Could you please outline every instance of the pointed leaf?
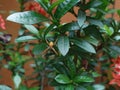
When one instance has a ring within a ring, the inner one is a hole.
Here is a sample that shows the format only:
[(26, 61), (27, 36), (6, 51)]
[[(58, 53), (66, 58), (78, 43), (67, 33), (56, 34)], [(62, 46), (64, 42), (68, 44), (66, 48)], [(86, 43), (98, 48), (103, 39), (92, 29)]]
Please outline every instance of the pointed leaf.
[(24, 12), (19, 12), (12, 14), (11, 15), (7, 17), (7, 20), (11, 21), (22, 24), (34, 24), (46, 21), (48, 21), (48, 19), (44, 16), (40, 14), (33, 11), (26, 11)]
[(37, 38), (32, 36), (22, 36), (18, 38), (14, 41), (19, 42), (26, 42), (30, 40), (37, 40)]
[(99, 26), (101, 28), (104, 26), (102, 22), (100, 20), (92, 19), (88, 19), (89, 23), (93, 25)]
[(78, 23), (80, 27), (83, 25), (86, 19), (86, 17), (85, 13), (80, 10), (79, 9), (78, 16)]
[(53, 24), (51, 24), (48, 28), (44, 30), (44, 38), (46, 38), (48, 33), (54, 29), (55, 25)]
[(39, 31), (32, 25), (24, 25), (26, 29), (29, 29), (27, 30), (36, 35), (39, 35)]
[(56, 76), (55, 79), (58, 83), (63, 84), (67, 84), (71, 83), (71, 81), (68, 76), (67, 76), (63, 74), (60, 74)]
[(75, 40), (76, 39), (72, 39), (72, 42), (77, 46), (88, 52), (92, 53), (96, 53), (96, 52), (93, 46), (86, 41), (81, 39)]
[(20, 85), (22, 80), (21, 81), (21, 77), (17, 74), (16, 74), (13, 79), (15, 86), (16, 89), (18, 89)]
[(93, 86), (94, 90), (105, 90), (105, 86), (101, 84), (94, 84)]
[(108, 34), (110, 37), (114, 32), (114, 31), (112, 27), (108, 27), (107, 25), (104, 25), (104, 29), (107, 35)]
[(68, 53), (70, 45), (69, 44), (69, 38), (65, 36), (62, 36), (58, 38), (58, 40), (57, 45), (59, 50), (64, 57), (67, 53)]
[(94, 82), (94, 79), (88, 76), (77, 76), (74, 78), (74, 82), (78, 83), (85, 82)]
[(70, 76), (73, 77), (75, 76), (76, 72), (76, 66), (72, 57), (68, 57), (70, 58), (66, 60), (67, 67), (69, 68)]
[(5, 85), (0, 85), (0, 90), (11, 90), (13, 89)]
[(44, 1), (46, 0), (34, 0), (37, 2), (41, 5), (44, 9), (45, 10), (47, 11), (48, 9)]
[(48, 11), (51, 12), (52, 12), (53, 9), (58, 5), (64, 1), (65, 0), (58, 0), (55, 2), (50, 6)]
[(92, 37), (86, 37), (83, 39), (90, 43), (96, 46), (98, 46), (99, 42), (97, 39), (91, 36)]
[(65, 75), (68, 75), (68, 69), (65, 67), (66, 66), (61, 63), (56, 63), (58, 64), (54, 64), (54, 66), (57, 71), (58, 72)]
[(80, 0), (66, 0), (64, 1), (59, 5), (58, 6), (55, 13), (55, 18), (59, 19), (69, 11), (73, 6), (77, 4)]
[(70, 22), (72, 23), (68, 23), (62, 26), (61, 30), (65, 32), (66, 31), (70, 31), (79, 30), (80, 28), (77, 22)]
[(100, 31), (99, 31), (98, 27), (97, 27), (94, 25), (89, 25), (89, 26), (83, 29), (86, 35), (95, 37), (95, 38), (99, 40), (103, 40), (103, 38)]

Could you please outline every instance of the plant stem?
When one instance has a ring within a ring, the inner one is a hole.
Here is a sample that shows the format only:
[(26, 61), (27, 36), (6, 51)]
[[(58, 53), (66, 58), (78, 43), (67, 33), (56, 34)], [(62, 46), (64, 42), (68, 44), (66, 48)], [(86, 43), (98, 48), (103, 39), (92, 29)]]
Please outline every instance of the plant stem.
[(41, 89), (39, 90), (44, 90), (44, 84), (45, 76), (43, 71), (41, 74), (42, 77), (41, 82)]

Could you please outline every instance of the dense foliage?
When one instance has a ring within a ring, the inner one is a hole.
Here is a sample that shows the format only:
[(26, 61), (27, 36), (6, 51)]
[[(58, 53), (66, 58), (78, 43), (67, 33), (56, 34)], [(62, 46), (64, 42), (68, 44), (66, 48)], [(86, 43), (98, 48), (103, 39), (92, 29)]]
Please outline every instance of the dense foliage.
[[(114, 0), (55, 0), (57, 1), (49, 0), (40, 0), (30, 1), (18, 0), (21, 5), (21, 12), (17, 12), (7, 17), (7, 20), (15, 22), (21, 24), (21, 28), (19, 31), (19, 36), (14, 41), (18, 43), (10, 44), (8, 38), (12, 35), (2, 33), (0, 39), (1, 37), (0, 48), (1, 48), (0, 53), (0, 60), (6, 60), (7, 64), (4, 66), (13, 72), (13, 79), (15, 83), (15, 89), (18, 90), (30, 90), (44, 90), (45, 84), (53, 87), (57, 90), (105, 90), (105, 88), (108, 90), (115, 90), (115, 86), (110, 84), (115, 84), (120, 86), (120, 78), (119, 80), (120, 72), (120, 57), (119, 59), (120, 51), (120, 23), (114, 20), (112, 16), (116, 10), (109, 8), (109, 6), (114, 4)], [(26, 83), (21, 83), (27, 80), (25, 74), (24, 76), (25, 71), (23, 67), (25, 63), (31, 60), (35, 62), (31, 66), (34, 70), (33, 74), (38, 75), (33, 79), (37, 79), (39, 85), (35, 87), (30, 86), (32, 88), (27, 87)], [(74, 21), (66, 23), (62, 23), (62, 18), (68, 12), (73, 15), (76, 19)], [(24, 4), (28, 3), (29, 1), (29, 6), (25, 6)], [(110, 18), (107, 18), (106, 14), (109, 14)], [(118, 12), (119, 15), (119, 9)]]

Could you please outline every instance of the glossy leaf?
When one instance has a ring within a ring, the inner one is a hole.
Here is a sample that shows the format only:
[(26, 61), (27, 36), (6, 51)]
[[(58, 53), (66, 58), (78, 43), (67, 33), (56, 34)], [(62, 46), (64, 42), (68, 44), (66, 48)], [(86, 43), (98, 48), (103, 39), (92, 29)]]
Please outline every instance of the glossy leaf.
[(78, 16), (78, 23), (81, 28), (84, 23), (86, 19), (86, 14), (80, 10), (79, 9)]
[(94, 79), (92, 77), (86, 76), (77, 76), (74, 78), (74, 82), (78, 83), (85, 82), (94, 82)]
[(80, 0), (65, 0), (59, 5), (58, 6), (55, 13), (55, 18), (59, 19), (69, 11), (73, 6), (77, 4)]
[(20, 76), (17, 74), (16, 74), (13, 79), (15, 86), (16, 89), (18, 89), (22, 81)]
[(19, 42), (26, 42), (32, 40), (37, 40), (37, 38), (32, 36), (22, 36), (20, 37), (19, 37), (14, 41)]
[(99, 6), (103, 3), (101, 1), (97, 0), (93, 0), (90, 4), (90, 8), (94, 8)]
[(93, 85), (94, 90), (105, 90), (105, 86), (101, 84), (97, 84)]
[(53, 9), (65, 0), (58, 0), (55, 2), (50, 6), (48, 11), (51, 12), (52, 12)]
[(114, 31), (112, 27), (108, 27), (107, 25), (104, 25), (104, 29), (106, 33), (110, 36), (114, 33)]
[(72, 23), (68, 23), (62, 26), (61, 30), (64, 31), (70, 31), (79, 30), (80, 28), (77, 22), (70, 22)]
[(35, 55), (40, 55), (46, 48), (47, 50), (47, 45), (44, 43), (39, 44), (35, 45), (32, 51)]
[(13, 89), (5, 85), (0, 85), (0, 90), (11, 90)]
[(63, 64), (59, 63), (55, 64), (54, 65), (54, 66), (57, 71), (58, 72), (62, 74), (68, 75), (68, 70)]
[(101, 28), (104, 26), (102, 22), (100, 20), (92, 19), (88, 19), (88, 20), (91, 25), (95, 25), (100, 27)]
[(7, 17), (7, 20), (11, 21), (22, 24), (34, 24), (46, 21), (48, 21), (48, 19), (44, 16), (40, 14), (33, 11), (25, 11), (23, 12), (19, 12), (12, 14), (11, 15)]
[(60, 74), (56, 76), (55, 79), (58, 83), (63, 84), (67, 84), (71, 83), (71, 81), (68, 76), (67, 76), (63, 74)]
[(120, 41), (120, 36), (118, 35), (113, 38), (118, 41), (119, 39)]
[(36, 35), (39, 35), (39, 31), (34, 27), (36, 26), (30, 25), (24, 25), (27, 30)]
[(92, 53), (96, 53), (96, 52), (93, 46), (86, 41), (81, 39), (75, 40), (77, 39), (72, 39), (71, 41), (77, 46), (88, 52)]
[(98, 46), (99, 42), (97, 39), (91, 36), (90, 37), (86, 37), (83, 39), (90, 43), (96, 46)]
[(60, 52), (64, 57), (68, 52), (70, 47), (69, 42), (69, 38), (65, 36), (62, 36), (58, 38), (58, 40), (57, 45)]
[(70, 58), (66, 60), (67, 66), (69, 68), (70, 76), (73, 77), (75, 76), (76, 72), (76, 66), (74, 62), (72, 57), (68, 57)]
[(48, 33), (54, 29), (55, 25), (53, 24), (51, 24), (48, 28), (44, 30), (44, 38), (46, 38)]

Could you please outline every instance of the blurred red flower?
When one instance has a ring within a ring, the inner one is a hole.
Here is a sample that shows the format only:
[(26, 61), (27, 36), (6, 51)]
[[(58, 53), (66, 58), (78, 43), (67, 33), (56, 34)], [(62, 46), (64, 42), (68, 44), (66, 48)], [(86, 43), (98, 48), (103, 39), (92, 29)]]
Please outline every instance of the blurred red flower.
[(39, 13), (45, 16), (47, 15), (47, 12), (41, 7), (39, 3), (35, 2), (29, 2), (28, 5), (26, 5), (24, 10), (31, 10)]
[(5, 30), (6, 29), (5, 24), (5, 22), (3, 18), (2, 19), (2, 15), (0, 15), (0, 28), (1, 28)]
[(113, 64), (110, 66), (114, 69), (113, 70), (112, 74), (113, 78), (110, 82), (109, 84), (118, 84), (116, 85), (120, 86), (120, 56), (115, 59), (112, 59)]

